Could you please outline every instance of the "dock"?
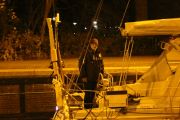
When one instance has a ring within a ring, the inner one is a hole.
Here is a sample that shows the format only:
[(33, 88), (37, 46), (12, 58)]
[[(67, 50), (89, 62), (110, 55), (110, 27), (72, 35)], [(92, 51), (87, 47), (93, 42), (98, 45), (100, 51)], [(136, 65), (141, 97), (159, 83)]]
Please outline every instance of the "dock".
[[(51, 60), (22, 60), (20, 61), (0, 61), (0, 79), (15, 78), (47, 78), (53, 75), (53, 69), (49, 68)], [(154, 63), (157, 58), (157, 56), (132, 56), (128, 67), (128, 75), (141, 75)], [(103, 58), (104, 64), (104, 68), (106, 72), (111, 74), (114, 75), (120, 74), (122, 70), (127, 70), (127, 67), (124, 67), (123, 64), (123, 58), (121, 57), (105, 57)], [(71, 59), (62, 59), (64, 62), (65, 66), (63, 69), (64, 74), (79, 74), (78, 65), (78, 58), (73, 58)]]

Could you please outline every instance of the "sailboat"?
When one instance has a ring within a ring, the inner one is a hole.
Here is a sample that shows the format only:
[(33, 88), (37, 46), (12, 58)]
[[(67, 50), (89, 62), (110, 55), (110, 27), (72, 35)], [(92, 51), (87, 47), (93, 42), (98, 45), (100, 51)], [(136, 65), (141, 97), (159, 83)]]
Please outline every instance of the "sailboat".
[[(161, 48), (163, 51), (161, 54), (151, 67), (145, 72), (143, 76), (138, 79), (134, 84), (126, 84), (127, 73), (128, 71), (128, 66), (123, 66), (127, 69), (121, 72), (121, 78), (119, 81), (119, 85), (113, 85), (113, 76), (109, 74), (107, 78), (101, 77), (98, 82), (96, 94), (95, 102), (99, 107), (88, 109), (84, 109), (84, 91), (79, 88), (79, 90), (75, 90), (71, 93), (70, 90), (66, 89), (65, 84), (63, 70), (61, 63), (61, 57), (57, 41), (54, 37), (51, 22), (51, 18), (47, 18), (47, 23), (48, 23), (50, 39), (51, 49), (51, 60), (53, 63), (54, 74), (53, 83), (55, 87), (57, 108), (55, 113), (52, 119), (55, 120), (66, 120), (72, 119), (76, 120), (83, 119), (96, 119), (100, 120), (107, 119), (134, 119), (132, 120), (140, 119), (153, 120), (151, 119), (159, 120), (170, 119), (174, 120), (176, 119), (180, 119), (180, 87), (179, 89), (180, 81), (180, 68), (179, 64), (180, 60), (180, 18), (152, 20), (133, 22), (129, 22), (125, 23), (125, 29), (121, 28), (120, 29), (122, 36), (124, 36), (128, 39), (130, 38), (129, 42), (133, 45), (133, 36), (150, 36), (159, 35), (157, 36), (165, 35), (169, 37), (169, 41), (161, 44)], [(124, 53), (124, 59), (130, 60), (132, 50), (128, 46)], [(70, 82), (78, 88), (77, 84)], [(56, 23), (60, 22), (57, 17)]]

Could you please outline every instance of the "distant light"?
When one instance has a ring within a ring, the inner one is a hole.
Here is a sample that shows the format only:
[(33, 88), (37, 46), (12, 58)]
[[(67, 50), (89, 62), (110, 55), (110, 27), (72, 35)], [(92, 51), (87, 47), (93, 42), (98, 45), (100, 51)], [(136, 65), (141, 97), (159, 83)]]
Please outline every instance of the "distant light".
[(54, 21), (57, 19), (54, 17), (51, 19)]
[(58, 105), (57, 107), (56, 105), (56, 111), (60, 110), (59, 109)]
[(86, 29), (87, 29), (87, 27), (83, 28)]
[(97, 29), (98, 29), (97, 22), (97, 21), (92, 22), (94, 23), (94, 28)]
[(97, 23), (97, 21), (94, 21), (95, 26)]
[(111, 27), (110, 26), (110, 28), (111, 28)]
[(73, 25), (77, 25), (76, 21), (75, 23), (74, 21)]
[(98, 29), (98, 26), (96, 25), (94, 25), (95, 29)]
[(105, 35), (104, 34), (104, 36), (105, 36)]
[(74, 34), (76, 34), (75, 32)]

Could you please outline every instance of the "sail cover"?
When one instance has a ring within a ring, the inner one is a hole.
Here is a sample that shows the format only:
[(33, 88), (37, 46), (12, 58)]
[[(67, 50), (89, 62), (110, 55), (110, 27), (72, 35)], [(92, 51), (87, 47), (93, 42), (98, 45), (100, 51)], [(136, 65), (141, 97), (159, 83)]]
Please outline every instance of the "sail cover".
[(158, 35), (175, 35), (180, 34), (180, 18), (174, 18), (170, 19), (163, 19), (155, 20), (143, 21), (133, 22), (129, 22), (125, 23), (125, 29), (120, 28), (120, 29), (122, 36), (141, 36)]

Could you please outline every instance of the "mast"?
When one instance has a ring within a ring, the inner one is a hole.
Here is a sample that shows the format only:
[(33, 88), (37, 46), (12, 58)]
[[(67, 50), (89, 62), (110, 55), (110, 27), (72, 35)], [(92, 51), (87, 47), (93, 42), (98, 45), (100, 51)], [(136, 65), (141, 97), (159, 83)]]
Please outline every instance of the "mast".
[(59, 13), (57, 13), (57, 16), (55, 22), (55, 38), (54, 40), (53, 30), (51, 22), (52, 19), (51, 18), (47, 18), (47, 22), (49, 30), (50, 45), (51, 57), (51, 61), (53, 64), (53, 65), (54, 74), (52, 74), (56, 77), (52, 79), (54, 80), (52, 81), (54, 85), (56, 96), (56, 113), (54, 115), (53, 120), (59, 119), (58, 120), (69, 117), (68, 116), (68, 112), (65, 111), (68, 111), (68, 108), (66, 103), (65, 94), (63, 90), (64, 90), (63, 85), (64, 87), (64, 74), (63, 76), (61, 57), (59, 46), (58, 37), (58, 24), (62, 21), (59, 21)]

